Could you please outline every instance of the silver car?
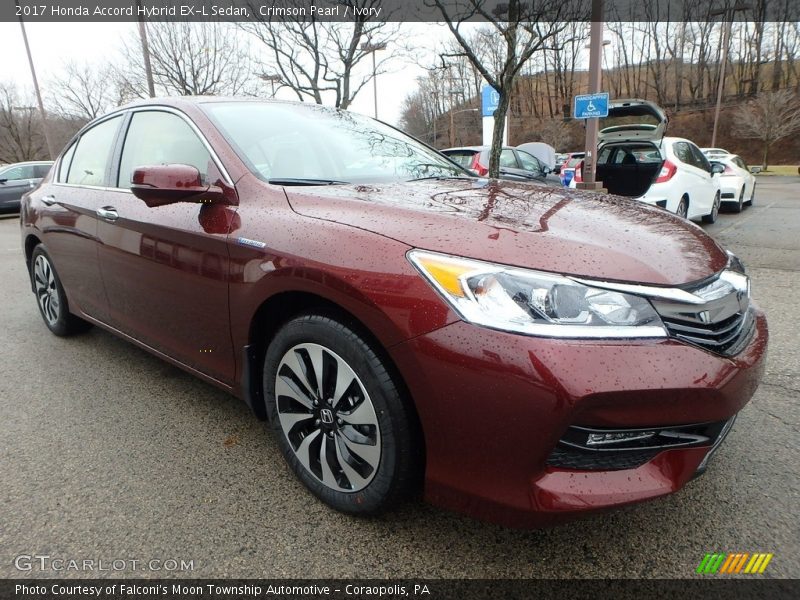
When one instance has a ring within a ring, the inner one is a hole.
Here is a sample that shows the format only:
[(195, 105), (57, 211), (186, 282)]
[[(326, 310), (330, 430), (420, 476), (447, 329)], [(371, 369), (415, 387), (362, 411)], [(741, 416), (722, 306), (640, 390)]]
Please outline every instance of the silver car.
[(0, 212), (19, 211), (21, 196), (38, 185), (41, 180), (48, 172), (52, 165), (52, 161), (38, 161), (34, 162), (23, 162), (0, 166)]

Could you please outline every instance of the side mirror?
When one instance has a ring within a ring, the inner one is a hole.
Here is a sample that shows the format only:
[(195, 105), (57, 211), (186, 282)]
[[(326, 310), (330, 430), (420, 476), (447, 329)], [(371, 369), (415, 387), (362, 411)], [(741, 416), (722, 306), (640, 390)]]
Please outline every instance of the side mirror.
[(144, 201), (149, 208), (182, 202), (205, 203), (220, 202), (224, 200), (224, 194), (222, 189), (203, 182), (201, 174), (197, 168), (189, 165), (179, 164), (143, 166), (134, 169), (132, 177), (131, 191), (138, 198)]
[(725, 167), (726, 166), (721, 163), (717, 162), (712, 162), (711, 165), (711, 174), (714, 175), (723, 173), (725, 171)]
[(5, 185), (8, 180), (7, 178), (3, 178), (1, 179), (0, 180), (0, 184), (1, 184)]
[(554, 170), (547, 166), (544, 166), (542, 170), (543, 171), (543, 175), (546, 176), (552, 173), (553, 171)]

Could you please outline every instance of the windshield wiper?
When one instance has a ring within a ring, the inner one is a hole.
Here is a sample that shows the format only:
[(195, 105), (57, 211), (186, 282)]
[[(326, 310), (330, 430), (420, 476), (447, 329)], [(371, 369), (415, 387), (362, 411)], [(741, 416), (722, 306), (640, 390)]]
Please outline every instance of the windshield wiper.
[(471, 180), (476, 178), (466, 175), (457, 175), (440, 175), (421, 177), (408, 180), (412, 182), (414, 181), (437, 180)]
[(347, 184), (350, 182), (336, 180), (324, 179), (298, 178), (274, 178), (268, 180), (268, 183), (276, 185), (295, 186), (312, 186), (339, 185)]

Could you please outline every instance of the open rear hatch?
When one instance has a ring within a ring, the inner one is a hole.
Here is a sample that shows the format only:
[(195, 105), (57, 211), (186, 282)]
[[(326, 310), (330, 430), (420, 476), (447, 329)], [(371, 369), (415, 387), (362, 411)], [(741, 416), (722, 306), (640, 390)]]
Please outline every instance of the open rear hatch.
[(649, 101), (638, 99), (619, 99), (610, 103), (608, 116), (600, 120), (599, 144), (615, 141), (647, 141), (659, 144), (666, 132), (668, 121), (668, 117), (661, 107)]

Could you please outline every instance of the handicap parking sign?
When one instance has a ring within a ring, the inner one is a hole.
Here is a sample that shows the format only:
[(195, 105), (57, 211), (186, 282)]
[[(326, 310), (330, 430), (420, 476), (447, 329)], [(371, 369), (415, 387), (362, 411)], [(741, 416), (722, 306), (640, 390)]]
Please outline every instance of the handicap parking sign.
[(482, 101), (481, 105), (482, 107), (481, 114), (485, 117), (493, 116), (499, 104), (500, 96), (496, 89), (487, 84), (483, 86), (481, 95)]
[(609, 110), (609, 93), (596, 93), (598, 94), (578, 95), (574, 97), (574, 106), (573, 117), (577, 119), (583, 119), (599, 117), (607, 117)]

